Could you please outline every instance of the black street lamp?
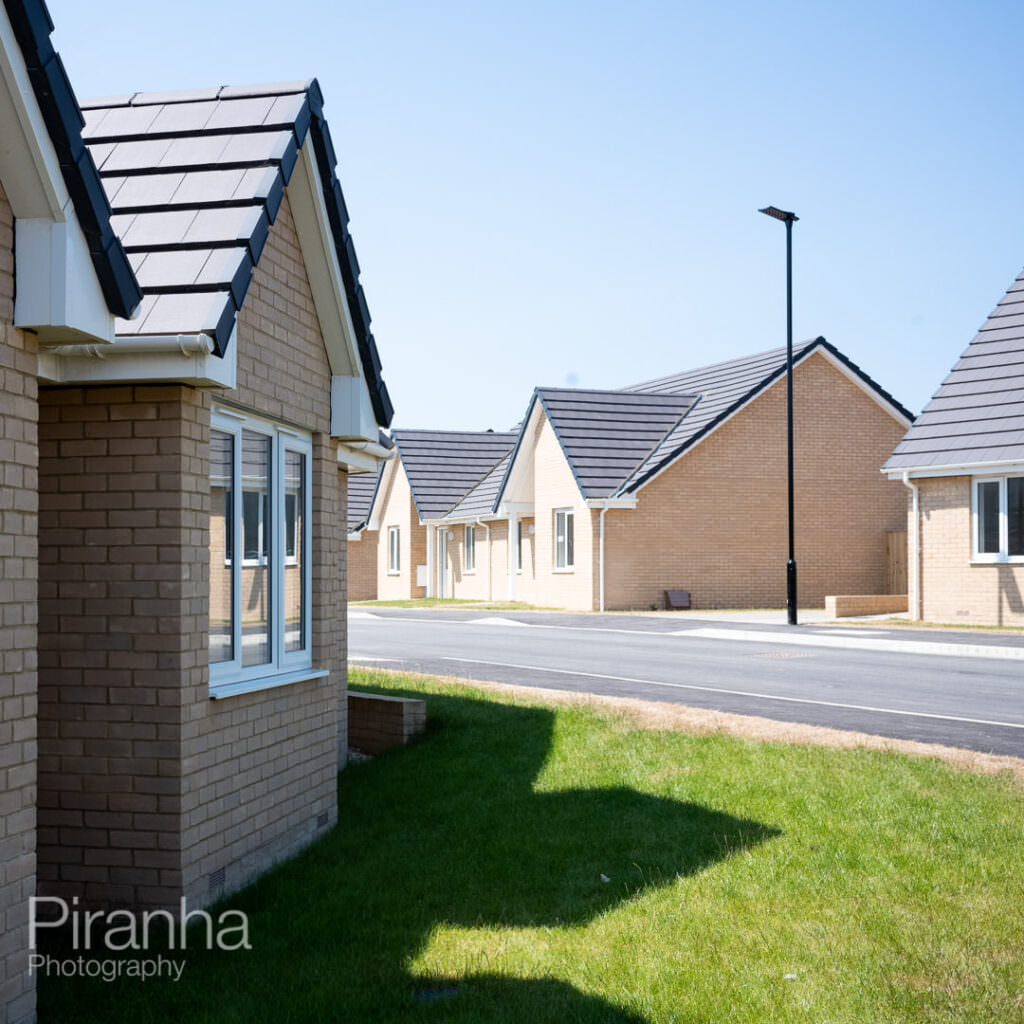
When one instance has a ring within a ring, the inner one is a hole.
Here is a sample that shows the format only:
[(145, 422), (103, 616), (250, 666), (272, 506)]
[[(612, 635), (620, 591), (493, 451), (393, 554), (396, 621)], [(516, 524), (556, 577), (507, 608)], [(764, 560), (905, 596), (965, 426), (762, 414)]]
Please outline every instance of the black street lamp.
[(794, 213), (781, 210), (772, 205), (758, 211), (784, 222), (786, 227), (787, 319), (787, 354), (786, 371), (787, 393), (787, 461), (788, 509), (788, 558), (786, 570), (787, 588), (787, 620), (789, 625), (797, 625), (797, 566), (795, 558), (794, 529), (794, 456), (793, 423), (793, 382), (792, 273), (792, 224), (799, 219)]

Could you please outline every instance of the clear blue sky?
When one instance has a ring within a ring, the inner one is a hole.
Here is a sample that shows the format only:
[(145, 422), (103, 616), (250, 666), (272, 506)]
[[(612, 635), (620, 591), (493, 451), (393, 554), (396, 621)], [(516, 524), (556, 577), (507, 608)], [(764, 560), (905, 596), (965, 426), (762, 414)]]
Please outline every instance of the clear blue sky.
[(512, 3), (266, 0), (47, 0), (57, 27), (55, 39), (79, 97), (319, 77), (397, 426), (506, 429), (521, 416), (534, 386), (616, 387), (784, 344), (784, 227), (755, 212), (769, 203), (794, 211), (795, 334), (798, 339), (823, 334), (915, 412), (924, 404), (1024, 262), (1023, 6), (1018, 2), (823, 2), (731, 3), (576, 0)]

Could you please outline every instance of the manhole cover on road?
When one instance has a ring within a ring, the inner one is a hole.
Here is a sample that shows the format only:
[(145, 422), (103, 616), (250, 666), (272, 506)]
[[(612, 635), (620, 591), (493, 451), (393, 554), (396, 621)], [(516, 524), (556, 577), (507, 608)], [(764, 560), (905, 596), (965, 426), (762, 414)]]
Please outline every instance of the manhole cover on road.
[(814, 656), (810, 653), (784, 652), (765, 652), (747, 656), (762, 658), (783, 659), (806, 658)]

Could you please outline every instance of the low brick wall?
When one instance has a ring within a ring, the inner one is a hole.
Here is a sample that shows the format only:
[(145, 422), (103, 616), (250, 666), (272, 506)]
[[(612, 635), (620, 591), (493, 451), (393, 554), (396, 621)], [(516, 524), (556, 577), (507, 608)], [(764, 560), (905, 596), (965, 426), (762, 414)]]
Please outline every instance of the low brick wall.
[(828, 618), (835, 618), (904, 612), (908, 610), (908, 595), (849, 595), (845, 596), (825, 596), (825, 610)]
[(418, 699), (387, 696), (348, 691), (348, 730), (350, 747), (365, 754), (377, 754), (407, 744), (411, 738), (425, 729), (426, 719), (426, 702)]

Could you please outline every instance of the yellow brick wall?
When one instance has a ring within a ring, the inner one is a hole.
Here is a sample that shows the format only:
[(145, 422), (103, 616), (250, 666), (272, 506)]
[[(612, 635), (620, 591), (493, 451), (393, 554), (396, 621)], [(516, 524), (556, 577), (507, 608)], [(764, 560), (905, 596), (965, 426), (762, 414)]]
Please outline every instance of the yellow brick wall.
[[(694, 607), (784, 607), (786, 596), (785, 564), (787, 557), (785, 383), (781, 380), (638, 492), (639, 506), (633, 511), (613, 510), (606, 514), (606, 609), (663, 607), (665, 588), (690, 590)], [(795, 498), (796, 547), (800, 605), (823, 607), (826, 594), (884, 594), (886, 530), (902, 528), (905, 518), (905, 488), (881, 475), (880, 468), (906, 429), (819, 353), (798, 366), (794, 374)]]
[[(971, 477), (948, 477), (918, 480), (921, 536), (921, 612), (923, 620), (940, 623), (959, 623), (983, 625), (1024, 625), (1024, 564), (972, 563), (971, 508)], [(908, 523), (908, 536), (913, 537), (912, 523)]]
[[(407, 476), (397, 455), (393, 464), (387, 468), (382, 485), (384, 493), (378, 497), (381, 510), (377, 549), (377, 600), (401, 600), (424, 596), (425, 589), (416, 585), (416, 565), (426, 564), (426, 527), (420, 526)], [(389, 527), (399, 526), (400, 554), (400, 571), (396, 574), (390, 573), (388, 567)]]
[(42, 398), (40, 622), (40, 888), (93, 903), (171, 906), (184, 894), (195, 907), (241, 886), (336, 822), (335, 773), (345, 734), (345, 485), (329, 435), (329, 370), (287, 200), (272, 231), (237, 324), (238, 388), (217, 398), (295, 425), (313, 434), (313, 662), (331, 677), (217, 701), (209, 699), (207, 659), (210, 395), (184, 386), (46, 389)]
[(35, 1006), (34, 984), (27, 971), (28, 927), (28, 898), (35, 893), (37, 634), (37, 349), (34, 336), (13, 328), (14, 279), (13, 215), (5, 193), (0, 185), (0, 433), (0, 703), (0, 1020), (13, 1024), (32, 1020)]

